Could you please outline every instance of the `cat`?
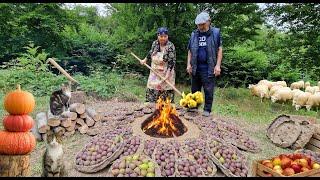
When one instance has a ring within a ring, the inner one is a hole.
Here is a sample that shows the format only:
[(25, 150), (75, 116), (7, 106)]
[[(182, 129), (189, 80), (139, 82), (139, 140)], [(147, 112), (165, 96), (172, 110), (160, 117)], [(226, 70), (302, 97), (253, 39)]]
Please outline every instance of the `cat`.
[(54, 91), (51, 96), (50, 99), (50, 110), (53, 115), (61, 115), (61, 114), (69, 109), (69, 104), (71, 96), (71, 82), (69, 81), (68, 83), (64, 83), (59, 90)]
[(56, 133), (52, 130), (49, 130), (47, 134), (47, 139), (46, 150), (43, 156), (42, 167), (42, 177), (60, 177), (67, 176), (66, 166), (65, 166), (63, 154), (64, 154), (63, 149), (62, 141), (62, 137), (61, 133)]

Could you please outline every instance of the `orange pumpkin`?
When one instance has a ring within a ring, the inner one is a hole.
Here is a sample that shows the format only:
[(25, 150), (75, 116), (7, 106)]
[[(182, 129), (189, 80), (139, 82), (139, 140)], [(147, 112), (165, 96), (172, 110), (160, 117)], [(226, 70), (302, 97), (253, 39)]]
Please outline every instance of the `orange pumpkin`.
[(20, 89), (20, 85), (18, 85), (17, 90), (12, 91), (7, 94), (4, 99), (4, 106), (7, 112), (8, 112), (12, 115), (23, 115), (32, 112), (35, 106), (35, 101), (34, 96), (30, 93), (26, 91), (24, 91)]
[(28, 115), (9, 115), (5, 117), (3, 121), (4, 128), (8, 131), (15, 132), (24, 132), (31, 131), (29, 130), (33, 127), (34, 123), (33, 119)]
[(34, 136), (31, 132), (10, 132), (1, 130), (0, 133), (0, 154), (11, 155), (24, 155), (29, 153), (34, 149), (36, 144), (36, 140)]

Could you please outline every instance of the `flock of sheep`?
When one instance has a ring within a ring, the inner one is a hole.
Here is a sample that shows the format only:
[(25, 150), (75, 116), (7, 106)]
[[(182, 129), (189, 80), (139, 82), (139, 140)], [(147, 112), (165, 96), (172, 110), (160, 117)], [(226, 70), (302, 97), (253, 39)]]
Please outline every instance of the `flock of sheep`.
[(319, 109), (320, 105), (320, 80), (316, 86), (311, 86), (310, 82), (299, 81), (291, 84), (290, 87), (287, 87), (287, 83), (284, 81), (278, 81), (274, 82), (266, 80), (261, 80), (255, 85), (249, 84), (249, 88), (252, 95), (260, 97), (262, 102), (262, 98), (271, 98), (272, 103), (279, 102), (283, 102), (283, 103), (287, 101), (292, 100), (292, 106), (295, 106), (295, 109), (298, 110), (304, 106), (309, 112), (312, 107)]

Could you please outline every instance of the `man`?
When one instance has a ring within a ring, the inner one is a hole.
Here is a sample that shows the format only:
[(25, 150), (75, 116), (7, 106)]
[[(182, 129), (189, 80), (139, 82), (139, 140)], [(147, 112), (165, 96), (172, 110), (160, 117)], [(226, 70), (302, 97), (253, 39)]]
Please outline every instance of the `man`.
[(192, 77), (192, 85), (191, 89), (192, 93), (197, 91), (201, 91), (202, 86), (205, 94), (205, 102), (203, 116), (210, 116), (213, 100), (215, 81), (215, 77), (219, 76), (221, 71), (222, 51), (222, 39), (218, 28), (211, 27), (211, 22), (209, 14), (205, 12), (202, 12), (196, 17), (195, 22), (198, 28), (192, 32), (189, 42), (188, 47), (187, 67), (187, 71)]

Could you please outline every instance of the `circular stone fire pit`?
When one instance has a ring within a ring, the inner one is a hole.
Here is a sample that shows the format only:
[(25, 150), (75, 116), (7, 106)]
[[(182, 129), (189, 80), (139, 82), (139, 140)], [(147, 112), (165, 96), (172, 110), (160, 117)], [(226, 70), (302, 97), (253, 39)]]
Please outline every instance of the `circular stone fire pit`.
[(181, 142), (187, 139), (192, 138), (199, 138), (200, 134), (200, 130), (197, 125), (184, 119), (184, 118), (179, 117), (180, 119), (187, 129), (188, 130), (181, 135), (182, 136), (174, 137), (165, 137), (167, 138), (159, 137), (153, 137), (144, 133), (141, 127), (143, 123), (146, 119), (150, 117), (150, 115), (145, 115), (145, 116), (138, 118), (136, 118), (134, 122), (131, 123), (131, 126), (133, 131), (133, 135), (136, 135), (143, 139), (148, 140), (155, 139), (159, 141), (160, 143), (164, 143), (168, 142), (172, 140), (180, 141)]

